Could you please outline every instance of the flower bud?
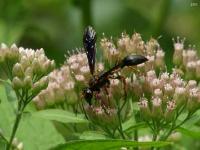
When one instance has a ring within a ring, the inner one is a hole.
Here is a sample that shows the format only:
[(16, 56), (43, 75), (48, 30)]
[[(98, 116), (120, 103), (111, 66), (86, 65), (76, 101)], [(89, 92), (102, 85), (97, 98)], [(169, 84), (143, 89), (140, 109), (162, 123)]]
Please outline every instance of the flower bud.
[(163, 94), (161, 89), (155, 89), (154, 91), (154, 95), (157, 97), (162, 98)]
[(165, 65), (165, 63), (164, 58), (165, 54), (162, 50), (158, 50), (156, 53), (156, 57), (155, 62), (156, 67), (159, 68), (164, 69)]
[(173, 95), (174, 91), (174, 89), (171, 84), (168, 83), (164, 85), (164, 95), (168, 97), (171, 97)]
[(162, 113), (161, 103), (162, 103), (160, 98), (158, 97), (154, 97), (152, 100), (152, 117), (156, 119), (161, 119), (159, 118), (163, 117), (163, 111)]
[(197, 62), (191, 61), (187, 63), (186, 68), (186, 78), (189, 79), (195, 78), (196, 72), (196, 65), (197, 67), (196, 63)]
[(169, 101), (168, 100), (167, 105), (166, 111), (164, 115), (165, 116), (165, 120), (168, 122), (170, 122), (174, 119), (175, 115), (176, 104), (175, 101)]
[(27, 67), (29, 68), (26, 68), (25, 72), (25, 76), (28, 76), (33, 77), (33, 71), (32, 67)]
[(16, 63), (13, 68), (12, 73), (14, 77), (16, 76), (20, 78), (23, 78), (24, 76), (24, 71), (22, 65), (20, 63)]
[(24, 86), (27, 90), (28, 89), (32, 88), (32, 83), (33, 85), (32, 80), (32, 78), (30, 76), (26, 76), (24, 79)]
[(54, 88), (55, 98), (55, 102), (58, 103), (63, 102), (65, 99), (65, 95), (64, 90), (58, 87), (59, 88)]
[(191, 89), (195, 88), (197, 85), (197, 81), (195, 80), (189, 80), (187, 85), (186, 88), (188, 91)]
[(200, 106), (199, 99), (200, 93), (198, 92), (200, 92), (198, 88), (194, 88), (189, 90), (189, 95), (188, 99), (187, 108), (189, 112), (193, 112), (197, 110)]
[(40, 110), (45, 109), (46, 105), (46, 101), (45, 103), (44, 99), (42, 99), (37, 96), (33, 99), (33, 102), (38, 110)]
[(49, 82), (48, 77), (49, 76), (44, 76), (44, 77), (40, 79), (40, 80), (35, 83), (34, 84), (32, 89), (32, 93), (35, 95), (36, 95), (42, 90), (46, 88), (47, 88), (48, 84), (48, 80)]
[(178, 87), (175, 89), (175, 93), (173, 98), (175, 101), (178, 108), (183, 105), (187, 102), (187, 92), (185, 88), (182, 87)]
[(173, 62), (175, 65), (180, 66), (182, 63), (183, 57), (182, 52), (183, 54), (184, 44), (185, 39), (180, 40), (180, 39), (178, 36), (176, 42), (173, 38), (174, 45), (174, 49)]
[(154, 55), (155, 51), (160, 47), (158, 41), (152, 38), (146, 43), (146, 50), (148, 55)]
[(12, 62), (16, 62), (19, 61), (19, 56), (20, 58), (19, 51), (18, 47), (14, 44), (12, 45), (11, 45), (10, 49), (11, 53), (10, 58), (12, 61)]
[(35, 74), (40, 75), (42, 72), (40, 64), (36, 58), (35, 57), (32, 63), (32, 67), (34, 75)]
[(12, 81), (12, 85), (13, 89), (18, 90), (22, 88), (24, 87), (22, 86), (24, 86), (22, 81), (17, 77), (14, 77)]
[(140, 102), (138, 102), (139, 107), (140, 109), (140, 113), (142, 117), (143, 118), (145, 119), (143, 120), (149, 120), (150, 116), (151, 118), (151, 113), (149, 108), (147, 99), (146, 98), (142, 98), (141, 97)]

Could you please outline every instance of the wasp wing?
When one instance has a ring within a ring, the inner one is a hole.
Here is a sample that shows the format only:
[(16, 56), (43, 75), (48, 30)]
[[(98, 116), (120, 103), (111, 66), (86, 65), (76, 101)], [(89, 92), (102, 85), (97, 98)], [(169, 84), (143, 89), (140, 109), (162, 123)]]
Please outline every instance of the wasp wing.
[(83, 37), (83, 42), (84, 48), (86, 52), (87, 57), (90, 70), (90, 71), (93, 76), (95, 68), (95, 63), (96, 47), (96, 33), (92, 27), (90, 26), (88, 26), (85, 30)]

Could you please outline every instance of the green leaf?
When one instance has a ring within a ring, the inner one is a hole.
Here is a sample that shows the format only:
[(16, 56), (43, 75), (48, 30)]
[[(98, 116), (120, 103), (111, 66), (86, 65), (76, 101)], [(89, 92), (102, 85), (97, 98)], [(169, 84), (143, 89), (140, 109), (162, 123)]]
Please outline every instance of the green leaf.
[(52, 120), (64, 123), (86, 123), (88, 122), (84, 117), (83, 115), (77, 115), (77, 116), (73, 113), (67, 111), (56, 109), (46, 109), (48, 110), (43, 110), (33, 113), (33, 116), (38, 117), (49, 120)]
[(102, 132), (92, 131), (86, 131), (82, 133), (79, 137), (80, 139), (85, 140), (89, 140), (102, 139), (106, 139), (107, 138)]
[(182, 127), (179, 127), (177, 130), (177, 131), (182, 133), (183, 134), (191, 137), (194, 138), (200, 139), (200, 134), (199, 130), (197, 131), (192, 131)]
[[(39, 118), (33, 117), (31, 114), (23, 116), (18, 128), (16, 136), (15, 137), (19, 140), (17, 141), (23, 142), (24, 148), (24, 149), (31, 150), (47, 150), (51, 147), (64, 143), (64, 139), (57, 131), (53, 125), (51, 121), (46, 120)], [(10, 137), (15, 118), (15, 112), (14, 108), (11, 103), (10, 104), (6, 95), (6, 91), (4, 86), (0, 84), (0, 100), (1, 98), (2, 102), (0, 105), (0, 113), (1, 111), (0, 118), (0, 127), (3, 133), (7, 138)]]
[(85, 150), (91, 149), (100, 150), (105, 150), (116, 149), (120, 149), (122, 147), (161, 147), (166, 146), (172, 143), (168, 142), (139, 142), (124, 140), (85, 140), (83, 141), (74, 141), (68, 142), (62, 145), (56, 146), (58, 147), (51, 149), (54, 150), (80, 150), (78, 149)]
[(0, 115), (0, 127), (4, 135), (4, 136), (9, 137), (11, 133), (11, 125), (13, 124), (15, 117), (14, 119), (14, 115), (15, 115), (13, 110), (12, 107), (8, 101), (6, 93), (6, 91), (5, 87), (1, 84), (0, 85), (0, 100), (1, 98), (0, 110), (1, 114)]
[(50, 121), (39, 118), (32, 117), (31, 115), (24, 117), (21, 123), (17, 133), (17, 138), (24, 143), (24, 149), (33, 150), (47, 150), (52, 147), (62, 143), (65, 141), (63, 137), (58, 133), (53, 125)]

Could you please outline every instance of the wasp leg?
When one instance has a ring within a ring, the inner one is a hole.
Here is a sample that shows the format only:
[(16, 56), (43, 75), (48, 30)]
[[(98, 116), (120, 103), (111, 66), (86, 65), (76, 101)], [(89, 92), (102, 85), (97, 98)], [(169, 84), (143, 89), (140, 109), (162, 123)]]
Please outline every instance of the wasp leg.
[(101, 100), (103, 105), (107, 107), (111, 106), (110, 94), (109, 87), (110, 89), (110, 84), (109, 79), (107, 83), (106, 83), (104, 87), (102, 87), (103, 91), (104, 92), (105, 92), (106, 97), (106, 101), (104, 98)]
[(139, 74), (141, 73), (140, 70), (137, 69), (132, 66), (128, 66), (128, 68), (132, 69), (133, 71)]

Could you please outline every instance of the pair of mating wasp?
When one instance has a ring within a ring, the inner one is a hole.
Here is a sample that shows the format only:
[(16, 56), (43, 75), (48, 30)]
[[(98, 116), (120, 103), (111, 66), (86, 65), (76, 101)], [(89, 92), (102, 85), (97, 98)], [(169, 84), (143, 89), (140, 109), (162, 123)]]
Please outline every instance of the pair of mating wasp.
[[(109, 80), (111, 77), (112, 79), (114, 74), (122, 69), (126, 66), (133, 66), (146, 62), (148, 59), (145, 57), (141, 55), (129, 55), (125, 57), (119, 62), (109, 70), (105, 72), (103, 72), (97, 75), (94, 75), (95, 65), (96, 46), (96, 33), (92, 27), (88, 26), (85, 30), (83, 37), (83, 43), (85, 51), (87, 56), (90, 72), (92, 75), (92, 77), (89, 82), (89, 86), (83, 89), (83, 95), (85, 99), (89, 104), (90, 105), (92, 104), (92, 100), (94, 92), (100, 92), (100, 89), (104, 87), (105, 85), (109, 85)], [(118, 77), (116, 77), (119, 79), (122, 79)]]

